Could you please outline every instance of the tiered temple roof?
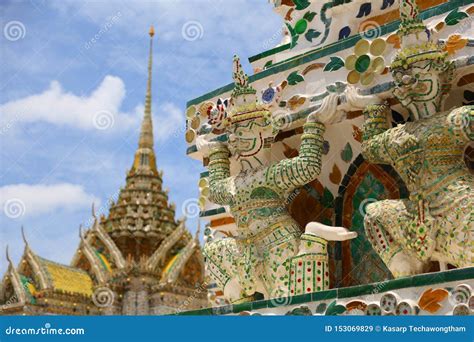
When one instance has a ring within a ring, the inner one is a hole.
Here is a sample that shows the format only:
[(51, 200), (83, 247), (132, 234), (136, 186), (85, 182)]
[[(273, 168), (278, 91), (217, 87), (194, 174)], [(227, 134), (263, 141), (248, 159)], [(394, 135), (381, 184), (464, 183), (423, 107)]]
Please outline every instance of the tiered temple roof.
[[(154, 151), (152, 114), (151, 107), (152, 61), (152, 38), (150, 43), (150, 54), (148, 68), (149, 74), (145, 102), (145, 109), (140, 134), (138, 148), (135, 153), (133, 164), (127, 175), (125, 188), (121, 189), (117, 201), (111, 205), (108, 218), (102, 218), (101, 223), (124, 254), (137, 258), (144, 255), (150, 256), (167, 235), (171, 234), (177, 227), (179, 223), (175, 223), (175, 214), (174, 205), (168, 203), (168, 194), (162, 187), (162, 172), (157, 171), (156, 156)], [(149, 33), (153, 38), (154, 33)], [(190, 235), (186, 234), (189, 240)]]

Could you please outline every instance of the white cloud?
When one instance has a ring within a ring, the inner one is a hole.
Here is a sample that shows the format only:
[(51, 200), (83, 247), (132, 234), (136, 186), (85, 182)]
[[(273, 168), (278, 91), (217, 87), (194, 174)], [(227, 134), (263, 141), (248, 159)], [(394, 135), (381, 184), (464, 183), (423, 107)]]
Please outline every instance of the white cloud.
[[(24, 123), (45, 122), (59, 126), (67, 126), (87, 130), (122, 130), (139, 129), (144, 110), (143, 104), (136, 106), (132, 113), (125, 113), (120, 111), (126, 93), (123, 81), (118, 77), (106, 76), (98, 87), (88, 96), (78, 96), (65, 91), (57, 81), (53, 81), (48, 89), (39, 94), (32, 95), (0, 105), (0, 123), (2, 127), (15, 127), (17, 123)], [(155, 139), (159, 142), (163, 142), (169, 139), (181, 139), (184, 133), (185, 121), (184, 113), (174, 103), (166, 102), (153, 107), (155, 112), (154, 127)]]
[(126, 129), (137, 126), (138, 115), (120, 112), (120, 109), (126, 93), (124, 82), (118, 77), (107, 75), (99, 86), (88, 96), (79, 96), (64, 90), (58, 81), (52, 81), (49, 88), (41, 93), (29, 96), (0, 105), (1, 119), (3, 123), (14, 122), (30, 123), (35, 122), (45, 122), (61, 126), (70, 126), (88, 130), (93, 129), (105, 130)]
[[(256, 5), (254, 1), (235, 1), (228, 6), (221, 1), (211, 0), (196, 2), (186, 0), (136, 1), (132, 6), (126, 1), (96, 1), (84, 3), (72, 0), (48, 3), (51, 7), (60, 13), (69, 17), (73, 12), (75, 16), (81, 16), (97, 24), (99, 28), (104, 26), (114, 16), (120, 16), (110, 31), (114, 31), (116, 27), (120, 30), (142, 38), (150, 23), (154, 23), (161, 39), (172, 39), (181, 38), (181, 25), (191, 20), (199, 22), (204, 27), (204, 32), (217, 26), (224, 30), (230, 26), (233, 30), (227, 30), (221, 34), (235, 34), (240, 37), (241, 33), (259, 35), (267, 28), (273, 28), (275, 22), (281, 21), (281, 17), (275, 13), (271, 4)], [(170, 30), (179, 26), (179, 30)], [(221, 25), (224, 21), (228, 25)]]
[(68, 183), (62, 183), (50, 185), (36, 184), (32, 185), (26, 184), (16, 184), (0, 187), (0, 203), (2, 210), (2, 214), (13, 219), (20, 218), (24, 216), (35, 216), (47, 213), (52, 213), (60, 209), (71, 211), (75, 211), (86, 207), (90, 207), (93, 202), (97, 205), (100, 205), (100, 200), (92, 194), (88, 194), (82, 186)]
[(154, 126), (155, 139), (159, 142), (163, 142), (167, 140), (182, 140), (184, 135), (185, 129), (185, 121), (184, 114), (174, 103), (166, 102), (161, 105), (159, 105), (157, 110), (155, 111)]

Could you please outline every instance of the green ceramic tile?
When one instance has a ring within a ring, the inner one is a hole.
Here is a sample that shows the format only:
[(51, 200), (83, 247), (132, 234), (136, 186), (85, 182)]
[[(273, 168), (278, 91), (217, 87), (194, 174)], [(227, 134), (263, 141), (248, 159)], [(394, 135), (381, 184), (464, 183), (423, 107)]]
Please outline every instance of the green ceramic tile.
[(299, 295), (292, 297), (292, 304), (296, 304), (307, 303), (312, 301), (311, 294), (312, 293), (308, 293), (308, 294)]
[(282, 297), (280, 298), (274, 299), (272, 300), (268, 300), (268, 308), (281, 307), (288, 306), (294, 304), (293, 299), (295, 298), (293, 297)]
[(280, 46), (263, 52), (256, 55), (252, 56), (248, 58), (249, 62), (251, 63), (255, 61), (275, 54), (279, 52), (284, 51), (289, 49), (291, 45), (292, 44), (288, 43)]
[(233, 306), (231, 305), (227, 305), (223, 306), (212, 308), (212, 314), (215, 315), (221, 315), (228, 314), (233, 312)]
[(233, 304), (232, 312), (234, 313), (238, 313), (244, 311), (251, 311), (252, 309), (251, 307), (252, 303), (250, 302), (245, 302), (247, 303)]
[(401, 278), (369, 284), (343, 288), (326, 290), (292, 297), (282, 298), (278, 301), (266, 300), (262, 300), (232, 305), (181, 312), (175, 315), (223, 315), (231, 313), (238, 313), (244, 311), (248, 311), (283, 306), (328, 300), (339, 298), (357, 297), (376, 292), (379, 293), (403, 288), (436, 284), (446, 282), (467, 280), (474, 279), (474, 266), (468, 268), (458, 269), (442, 272), (431, 273)]
[(351, 286), (353, 287), (338, 288), (337, 291), (337, 298), (343, 298), (354, 297), (363, 295), (373, 293), (374, 289), (374, 285), (372, 284), (366, 284), (368, 285)]
[(474, 267), (467, 267), (469, 268), (458, 269), (445, 272), (444, 273), (445, 277), (445, 281), (454, 281), (468, 279), (474, 279)]
[(178, 314), (176, 315), (192, 315), (197, 316), (210, 315), (214, 314), (212, 312), (212, 308), (204, 308), (204, 309), (188, 311), (185, 311)]
[(220, 208), (210, 209), (212, 210), (203, 211), (200, 213), (200, 217), (205, 217), (215, 215), (222, 213), (225, 213), (225, 208), (223, 207), (218, 207)]
[(383, 282), (379, 282), (378, 284), (378, 288), (377, 286), (378, 292), (384, 292), (396, 289), (404, 288), (412, 286), (413, 278), (414, 277), (402, 277), (404, 278), (399, 278)]
[(436, 272), (434, 273), (424, 274), (411, 277), (411, 286), (421, 286), (435, 284), (445, 282), (445, 272)]
[(311, 293), (311, 300), (314, 301), (319, 301), (324, 300), (333, 299), (337, 298), (337, 290), (335, 289), (332, 289), (328, 290), (316, 292)]
[(266, 308), (268, 307), (268, 301), (266, 300), (258, 300), (260, 301), (255, 301), (251, 303), (251, 307), (253, 311), (254, 310)]

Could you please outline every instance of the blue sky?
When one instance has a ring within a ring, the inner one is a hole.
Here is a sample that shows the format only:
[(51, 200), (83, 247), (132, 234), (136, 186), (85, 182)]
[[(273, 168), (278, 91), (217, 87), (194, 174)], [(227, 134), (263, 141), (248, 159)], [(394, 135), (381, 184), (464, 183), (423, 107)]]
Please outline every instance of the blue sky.
[[(271, 10), (273, 5), (264, 0), (108, 1), (40, 1), (1, 1), (0, 128), (0, 249), (8, 244), (14, 261), (18, 262), (23, 250), (20, 228), (24, 224), (30, 245), (41, 256), (65, 263), (69, 262), (78, 244), (78, 226), (90, 222), (92, 201), (100, 211), (107, 207), (107, 202), (125, 182), (125, 174), (130, 167), (137, 144), (139, 125), (143, 112), (149, 39), (147, 33), (150, 25), (155, 24), (153, 80), (153, 107), (156, 151), (158, 165), (164, 172), (164, 187), (170, 189), (170, 200), (176, 203), (177, 217), (182, 216), (181, 205), (186, 199), (198, 197), (197, 180), (202, 168), (199, 162), (185, 156), (184, 113), (186, 101), (230, 82), (232, 57), (236, 53), (244, 59), (280, 43), (274, 41), (281, 29), (282, 19)], [(0, 259), (0, 273), (7, 269), (2, 250)], [(195, 231), (197, 222), (188, 219), (188, 229)], [(251, 70), (248, 64), (243, 64), (247, 71)]]

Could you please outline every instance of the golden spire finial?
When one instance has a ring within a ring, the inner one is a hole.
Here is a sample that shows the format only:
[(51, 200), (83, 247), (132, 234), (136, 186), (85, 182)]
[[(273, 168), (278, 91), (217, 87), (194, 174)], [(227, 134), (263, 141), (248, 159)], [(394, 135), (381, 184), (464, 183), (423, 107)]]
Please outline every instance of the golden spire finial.
[[(151, 93), (152, 71), (152, 50), (153, 42), (154, 41), (150, 40), (150, 45), (148, 67), (148, 73), (147, 88), (145, 100), (145, 111), (140, 134), (139, 145), (140, 148), (153, 148), (153, 135), (151, 107)], [(154, 34), (154, 29), (152, 25), (149, 33), (152, 38)]]
[(21, 232), (23, 240), (25, 244), (25, 246), (26, 246), (30, 245), (28, 243), (24, 229), (24, 227), (22, 224), (21, 228)]
[(94, 219), (98, 218), (96, 216), (95, 208), (95, 204), (96, 203), (92, 202), (92, 215)]
[(153, 40), (152, 38), (155, 32), (152, 25), (149, 32), (150, 37), (149, 46), (148, 73), (147, 86), (145, 100), (144, 116), (143, 117), (139, 137), (138, 148), (135, 154), (134, 164), (131, 171), (135, 172), (139, 169), (151, 170), (153, 173), (157, 173), (156, 166), (155, 155), (153, 149), (153, 133), (152, 112), (151, 108), (152, 102), (152, 80)]
[(11, 264), (13, 264), (9, 254), (9, 247), (7, 243), (6, 248), (6, 255), (7, 261)]
[(153, 24), (152, 26), (151, 24), (149, 32), (150, 37), (153, 37), (155, 33), (154, 28)]
[(199, 236), (201, 229), (201, 222), (199, 218), (198, 217), (197, 231), (196, 229), (195, 238), (197, 242), (199, 240)]

